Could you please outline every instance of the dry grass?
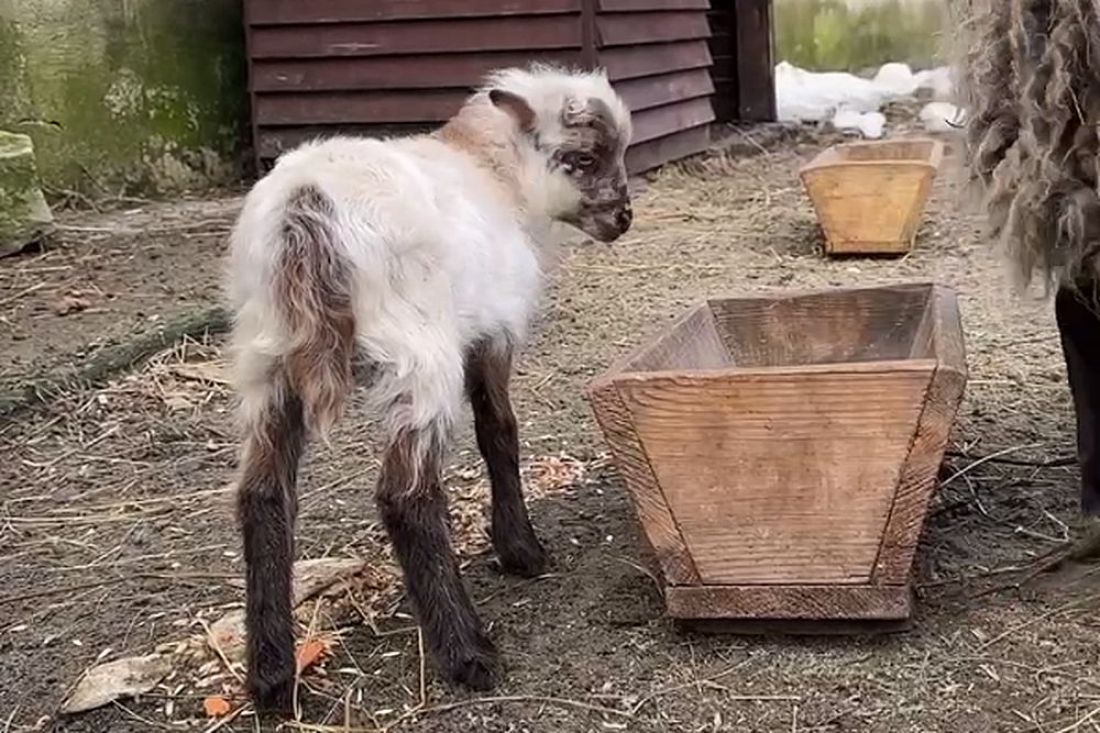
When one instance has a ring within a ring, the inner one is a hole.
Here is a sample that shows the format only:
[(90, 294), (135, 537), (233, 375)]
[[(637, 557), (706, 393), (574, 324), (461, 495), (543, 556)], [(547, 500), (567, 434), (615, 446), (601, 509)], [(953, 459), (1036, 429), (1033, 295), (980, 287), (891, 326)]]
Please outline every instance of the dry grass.
[[(567, 253), (515, 382), (527, 484), (535, 522), (556, 560), (547, 577), (522, 583), (493, 574), (485, 530), (487, 486), (468, 428), (461, 433), (447, 471), (455, 538), (473, 593), (509, 665), (503, 687), (489, 696), (469, 696), (439, 684), (408, 611), (369, 495), (379, 454), (369, 417), (343, 421), (328, 448), (317, 446), (303, 467), (299, 557), (362, 557), (370, 568), (298, 607), (299, 636), (326, 640), (331, 654), (301, 678), (302, 713), (289, 730), (455, 731), (459, 730), (802, 731), (1087, 731), (1099, 726), (1100, 682), (1095, 668), (1097, 572), (1082, 566), (1050, 578), (1028, 576), (1045, 555), (1079, 532), (1073, 470), (1065, 461), (1072, 435), (1058, 344), (1047, 304), (1015, 298), (1005, 285), (1001, 264), (977, 238), (978, 222), (955, 213), (953, 183), (941, 180), (915, 253), (898, 260), (825, 260), (811, 209), (795, 172), (818, 149), (795, 140), (789, 148), (697, 162), (664, 172), (639, 199), (636, 229), (614, 247), (583, 246)], [(927, 278), (943, 281), (960, 291), (972, 378), (939, 495), (920, 554), (918, 619), (912, 632), (894, 639), (797, 640), (706, 637), (686, 633), (663, 620), (630, 508), (606, 460), (581, 388), (617, 356), (698, 298), (789, 287), (840, 286)], [(230, 505), (236, 441), (220, 343), (188, 342), (101, 389), (74, 392), (0, 430), (0, 486), (0, 730), (29, 730), (89, 664), (170, 644), (186, 661), (153, 695), (73, 721), (71, 730), (250, 730), (255, 722), (239, 691), (240, 662), (209, 647), (205, 628), (241, 606), (241, 562)], [(215, 722), (203, 717), (201, 699), (223, 693), (234, 703), (232, 716)]]

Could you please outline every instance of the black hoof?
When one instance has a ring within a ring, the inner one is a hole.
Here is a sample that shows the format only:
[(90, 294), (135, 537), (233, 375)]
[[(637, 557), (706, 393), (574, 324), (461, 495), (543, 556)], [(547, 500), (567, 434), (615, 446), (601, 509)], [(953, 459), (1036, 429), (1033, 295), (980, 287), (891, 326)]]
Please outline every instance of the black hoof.
[(1100, 484), (1089, 481), (1082, 482), (1081, 501), (1082, 512), (1085, 516), (1092, 517), (1100, 516)]
[(278, 679), (262, 679), (254, 677), (249, 677), (248, 686), (257, 711), (264, 713), (279, 715), (289, 715), (293, 713), (294, 675), (292, 671), (289, 675), (280, 675)]
[(533, 531), (527, 531), (523, 537), (510, 536), (506, 538), (494, 539), (494, 546), (499, 562), (501, 570), (506, 573), (527, 578), (536, 577), (544, 573), (549, 563), (549, 556), (538, 540)]
[(479, 691), (488, 691), (494, 687), (494, 678), (498, 663), (498, 654), (492, 642), (486, 636), (480, 635), (476, 642), (462, 648), (455, 648), (447, 661), (446, 673), (451, 682)]

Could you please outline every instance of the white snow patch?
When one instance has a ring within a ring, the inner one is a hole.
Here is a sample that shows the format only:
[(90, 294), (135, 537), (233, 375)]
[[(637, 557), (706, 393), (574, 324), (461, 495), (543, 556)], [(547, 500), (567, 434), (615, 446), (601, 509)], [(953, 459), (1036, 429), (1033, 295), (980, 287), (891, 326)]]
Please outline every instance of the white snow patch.
[(926, 131), (945, 133), (955, 131), (965, 120), (965, 112), (950, 102), (934, 101), (925, 105), (919, 113), (919, 117), (923, 124)]
[(784, 61), (777, 64), (775, 71), (777, 114), (780, 121), (795, 122), (830, 122), (837, 130), (858, 131), (864, 138), (881, 138), (885, 130), (885, 119), (880, 110), (887, 102), (912, 98), (920, 90), (931, 90), (934, 101), (922, 108), (921, 119), (929, 132), (947, 132), (953, 129), (946, 121), (959, 124), (966, 113), (947, 101), (952, 98), (954, 86), (951, 69), (947, 66), (915, 72), (905, 63), (885, 63), (871, 80), (845, 72), (811, 72)]

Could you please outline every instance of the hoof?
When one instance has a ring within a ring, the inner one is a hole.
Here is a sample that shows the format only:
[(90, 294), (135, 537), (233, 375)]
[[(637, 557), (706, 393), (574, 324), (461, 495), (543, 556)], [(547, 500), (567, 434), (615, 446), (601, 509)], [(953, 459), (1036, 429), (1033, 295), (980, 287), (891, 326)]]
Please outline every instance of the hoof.
[(289, 675), (284, 674), (277, 677), (262, 678), (256, 677), (250, 677), (248, 681), (248, 687), (255, 706), (258, 711), (265, 713), (279, 715), (288, 715), (293, 713), (294, 675), (292, 671)]
[(493, 689), (495, 682), (494, 678), (498, 663), (498, 654), (492, 642), (485, 635), (479, 635), (475, 642), (464, 648), (456, 648), (448, 659), (446, 673), (452, 682), (477, 691), (487, 691)]
[(508, 539), (494, 540), (494, 546), (501, 569), (505, 573), (526, 578), (536, 577), (544, 573), (549, 563), (549, 556), (538, 540), (533, 531), (529, 531), (524, 538), (510, 537)]

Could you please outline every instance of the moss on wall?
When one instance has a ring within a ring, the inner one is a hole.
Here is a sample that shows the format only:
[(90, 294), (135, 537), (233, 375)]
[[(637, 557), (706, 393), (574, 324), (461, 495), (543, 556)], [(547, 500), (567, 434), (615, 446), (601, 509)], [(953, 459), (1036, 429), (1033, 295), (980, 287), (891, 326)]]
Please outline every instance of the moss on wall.
[(15, 252), (50, 228), (52, 216), (40, 190), (35, 165), (32, 142), (28, 136), (9, 133), (0, 131), (0, 256)]
[(47, 187), (78, 190), (94, 196), (128, 193), (161, 193), (230, 182), (239, 175), (246, 121), (245, 64), (239, 1), (235, 0), (0, 0), (0, 128), (28, 134), (34, 139), (40, 174)]

